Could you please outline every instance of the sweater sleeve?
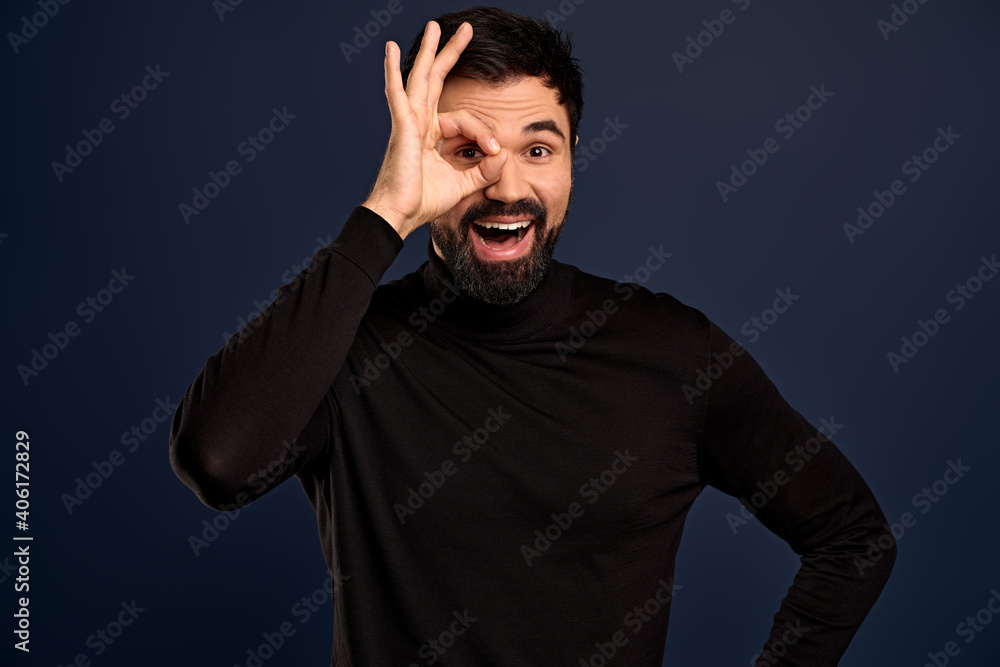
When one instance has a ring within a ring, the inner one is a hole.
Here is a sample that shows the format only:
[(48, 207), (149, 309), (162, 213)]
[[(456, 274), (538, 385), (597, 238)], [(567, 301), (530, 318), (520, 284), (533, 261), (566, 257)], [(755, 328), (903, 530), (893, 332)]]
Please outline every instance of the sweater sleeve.
[(329, 390), (344, 363), (376, 287), (404, 244), (399, 235), (383, 218), (360, 205), (354, 209), (335, 240), (315, 254), (309, 267), (279, 290), (275, 300), (211, 357), (189, 387), (174, 416), (170, 437), (170, 460), (175, 473), (206, 505), (223, 511), (242, 506), (288, 479), (328, 445), (335, 426), (336, 408)]
[[(836, 665), (885, 585), (897, 554), (891, 532), (886, 532), (883, 512), (861, 476), (830, 439), (841, 426), (832, 421), (819, 431), (787, 403), (750, 354), (712, 323), (709, 336), (709, 376), (714, 378), (707, 392), (706, 420), (699, 448), (699, 466), (704, 482), (734, 496), (770, 530), (783, 539), (801, 556), (799, 569), (774, 618), (772, 630), (755, 665), (779, 665), (813, 667)], [(880, 548), (869, 553), (871, 540)]]

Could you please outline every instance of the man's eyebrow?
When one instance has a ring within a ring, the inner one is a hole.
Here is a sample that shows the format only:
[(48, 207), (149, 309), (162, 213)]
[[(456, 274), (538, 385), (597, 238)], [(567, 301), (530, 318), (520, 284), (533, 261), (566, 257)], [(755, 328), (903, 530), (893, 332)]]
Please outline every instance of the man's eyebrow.
[(553, 119), (546, 119), (526, 124), (522, 130), (522, 134), (529, 134), (537, 132), (549, 131), (557, 135), (565, 142), (566, 138), (564, 134)]
[[(550, 118), (529, 123), (522, 128), (522, 135), (526, 135), (538, 132), (542, 132), (546, 131), (554, 133), (558, 136), (565, 142), (566, 138), (556, 122)], [(496, 132), (492, 126), (477, 116), (474, 116), (488, 127), (491, 131)], [(442, 139), (438, 143), (438, 147), (446, 141)], [(461, 136), (452, 138), (461, 138)]]

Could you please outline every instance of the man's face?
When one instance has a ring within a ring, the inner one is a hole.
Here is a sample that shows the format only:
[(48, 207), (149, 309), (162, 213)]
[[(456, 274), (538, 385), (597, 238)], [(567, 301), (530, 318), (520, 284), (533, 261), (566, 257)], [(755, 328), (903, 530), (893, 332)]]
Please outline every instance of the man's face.
[[(438, 106), (438, 113), (466, 109), (491, 127), (501, 148), (506, 148), (509, 154), (498, 181), (460, 201), (452, 210), (428, 224), (435, 250), (451, 271), (460, 287), (479, 300), (496, 305), (513, 305), (535, 289), (545, 273), (568, 210), (572, 186), (569, 118), (565, 108), (557, 102), (557, 89), (545, 87), (538, 77), (525, 77), (512, 84), (499, 86), (464, 77), (453, 76), (445, 80)], [(486, 155), (470, 138), (458, 136), (443, 140), (438, 150), (457, 171), (472, 168)], [(502, 229), (514, 223), (521, 223), (521, 229)]]

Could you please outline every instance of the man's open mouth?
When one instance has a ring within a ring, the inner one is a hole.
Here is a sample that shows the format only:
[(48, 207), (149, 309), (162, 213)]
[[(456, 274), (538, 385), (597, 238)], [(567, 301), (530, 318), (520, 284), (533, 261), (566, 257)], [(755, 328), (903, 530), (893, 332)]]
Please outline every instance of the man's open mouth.
[(494, 250), (504, 250), (512, 247), (522, 240), (530, 227), (535, 223), (532, 219), (507, 223), (491, 221), (480, 221), (472, 224), (472, 230), (485, 247)]

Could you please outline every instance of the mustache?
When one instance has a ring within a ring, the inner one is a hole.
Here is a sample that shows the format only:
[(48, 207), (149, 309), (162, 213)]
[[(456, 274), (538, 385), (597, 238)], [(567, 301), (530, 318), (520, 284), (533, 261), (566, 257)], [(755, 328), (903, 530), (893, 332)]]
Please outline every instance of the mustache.
[(545, 229), (547, 214), (545, 207), (536, 199), (523, 199), (508, 205), (495, 200), (476, 201), (465, 212), (460, 222), (462, 231), (467, 231), (475, 221), (488, 217), (498, 216), (502, 217), (511, 216), (521, 216), (526, 215), (534, 218), (539, 232)]

